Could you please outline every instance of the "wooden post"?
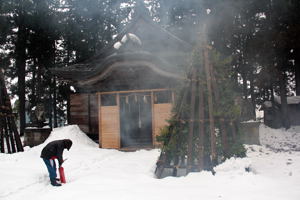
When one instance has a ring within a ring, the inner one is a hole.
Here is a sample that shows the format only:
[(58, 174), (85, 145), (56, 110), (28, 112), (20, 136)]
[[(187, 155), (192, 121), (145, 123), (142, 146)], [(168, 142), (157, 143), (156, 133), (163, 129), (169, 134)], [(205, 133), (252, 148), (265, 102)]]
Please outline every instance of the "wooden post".
[(192, 155), (193, 153), (193, 139), (194, 129), (195, 111), (195, 97), (196, 99), (195, 91), (196, 93), (197, 69), (196, 71), (194, 67), (192, 70), (191, 85), (191, 107), (190, 114), (189, 129), (188, 142), (188, 146), (187, 165), (187, 172), (188, 174), (191, 170), (192, 165), (193, 161)]
[(24, 151), (23, 146), (21, 142), (19, 134), (14, 120), (14, 117), (12, 117), (12, 123), (11, 123), (13, 134), (14, 132), (14, 137), (15, 139), (18, 152), (23, 151)]
[(71, 90), (70, 92), (70, 87), (71, 86), (67, 85), (67, 120), (68, 124), (70, 124), (71, 118), (71, 111), (70, 110), (71, 106), (70, 102), (71, 104), (70, 100)]
[(176, 155), (174, 160), (174, 164), (173, 169), (172, 176), (176, 177), (177, 176), (178, 168), (179, 161), (179, 157), (180, 156)]
[(90, 95), (92, 94), (88, 94), (88, 105), (87, 103), (88, 109), (87, 108), (88, 112), (88, 132), (90, 135), (91, 132), (91, 128), (92, 130), (91, 126), (92, 128), (91, 121), (91, 101), (90, 103), (91, 99)]
[(117, 99), (116, 100), (118, 108), (118, 116), (119, 114), (118, 121), (119, 130), (118, 137), (118, 146), (119, 150), (121, 147), (121, 132), (120, 117), (120, 93), (117, 93), (116, 96)]
[[(1, 153), (5, 153), (4, 142), (4, 134), (3, 130), (4, 126), (3, 128), (2, 115), (1, 117), (2, 114), (0, 109), (0, 135), (1, 149)], [(1, 106), (0, 104), (0, 108), (1, 110)]]
[(211, 76), (210, 69), (209, 58), (208, 49), (205, 47), (203, 51), (204, 56), (204, 65), (206, 76), (207, 82), (208, 98), (209, 116), (209, 123), (210, 135), (211, 153), (212, 164), (214, 165), (217, 163), (216, 146), (216, 145), (215, 126), (213, 112), (213, 99), (212, 95)]
[(154, 104), (154, 92), (152, 91), (150, 92), (151, 100), (151, 105), (152, 119), (151, 117), (152, 123), (152, 140), (153, 146), (156, 146), (157, 144), (155, 134), (155, 119)]
[(205, 114), (204, 109), (204, 97), (202, 83), (201, 85), (200, 80), (198, 85), (199, 89), (199, 141), (199, 149), (198, 162), (198, 166), (200, 171), (203, 170), (204, 166), (204, 141), (205, 127), (204, 118)]
[(161, 178), (165, 167), (166, 157), (165, 153), (162, 152), (159, 157), (158, 161), (156, 163), (156, 167), (155, 174), (157, 178)]
[(101, 94), (99, 93), (97, 93), (97, 97), (98, 97), (97, 101), (98, 105), (98, 130), (99, 144), (99, 148), (103, 147), (102, 146), (102, 131), (101, 120), (102, 122), (101, 113)]
[(4, 125), (3, 121), (5, 113), (4, 108), (5, 108), (4, 104), (5, 100), (4, 95), (4, 89), (5, 85), (4, 78), (2, 72), (2, 68), (0, 68), (0, 135), (1, 149), (1, 153), (5, 153), (4, 142), (5, 136), (4, 129)]
[(6, 142), (7, 150), (8, 153), (13, 153), (11, 151), (11, 147), (9, 139), (9, 134), (7, 124), (7, 116), (5, 116), (4, 121), (4, 130)]
[(7, 152), (10, 153), (15, 152), (15, 143), (17, 147), (17, 151), (23, 151), (23, 147), (20, 138), (19, 134), (16, 127), (12, 112), (12, 108), (7, 92), (4, 79), (4, 76), (2, 72), (2, 69), (0, 67), (0, 132), (1, 148), (1, 152), (5, 154), (4, 141), (5, 140), (6, 140)]
[(8, 131), (11, 144), (11, 145), (12, 150), (11, 148), (13, 154), (14, 153), (16, 152), (15, 143), (14, 137), (13, 134), (11, 127), (11, 118), (10, 116), (8, 117), (7, 118)]

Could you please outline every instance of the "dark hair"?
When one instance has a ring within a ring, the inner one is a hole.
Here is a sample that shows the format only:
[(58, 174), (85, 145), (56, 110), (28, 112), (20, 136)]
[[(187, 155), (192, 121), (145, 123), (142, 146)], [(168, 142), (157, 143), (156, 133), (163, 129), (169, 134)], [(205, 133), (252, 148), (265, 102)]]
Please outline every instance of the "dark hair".
[(64, 139), (64, 145), (67, 150), (69, 150), (70, 149), (72, 145), (72, 141), (69, 139)]

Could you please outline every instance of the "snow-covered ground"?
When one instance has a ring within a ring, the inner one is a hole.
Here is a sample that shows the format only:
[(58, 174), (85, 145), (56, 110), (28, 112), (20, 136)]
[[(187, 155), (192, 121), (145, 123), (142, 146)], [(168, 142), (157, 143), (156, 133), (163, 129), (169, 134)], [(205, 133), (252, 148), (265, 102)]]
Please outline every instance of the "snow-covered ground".
[[(169, 177), (162, 179), (156, 179), (153, 175), (156, 161), (159, 155), (159, 150), (155, 149), (149, 151), (143, 150), (135, 152), (122, 152), (115, 150), (99, 149), (95, 143), (87, 138), (85, 134), (81, 132), (77, 126), (67, 126), (67, 127), (55, 129), (45, 143), (33, 148), (26, 148), (25, 152), (13, 154), (0, 154), (0, 200), (51, 200), (55, 199), (72, 200), (88, 200), (92, 199), (113, 200), (154, 200), (158, 199), (163, 200), (168, 199), (177, 200), (217, 200), (221, 199), (234, 200), (300, 200), (300, 154), (299, 150), (300, 144), (300, 127), (295, 127), (287, 131), (270, 129), (264, 126), (260, 127), (261, 142), (262, 146), (253, 145), (247, 146), (248, 151), (246, 159), (230, 159), (215, 168), (216, 173), (214, 177), (210, 172), (192, 173), (185, 177)], [(70, 151), (64, 151), (64, 158), (68, 158), (64, 165), (67, 183), (60, 187), (53, 187), (49, 183), (47, 170), (40, 156), (41, 149), (50, 141), (64, 138), (68, 138), (74, 141)], [(249, 168), (250, 172), (246, 172), (245, 168)]]

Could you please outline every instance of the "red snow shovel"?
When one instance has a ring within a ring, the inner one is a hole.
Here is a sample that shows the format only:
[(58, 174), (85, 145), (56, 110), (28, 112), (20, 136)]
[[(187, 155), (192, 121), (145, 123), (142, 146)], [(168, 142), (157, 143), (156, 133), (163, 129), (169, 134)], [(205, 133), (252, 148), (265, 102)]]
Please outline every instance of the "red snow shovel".
[(59, 166), (59, 171), (60, 179), (61, 183), (66, 183), (65, 175), (64, 170), (65, 169), (61, 166), (60, 168)]

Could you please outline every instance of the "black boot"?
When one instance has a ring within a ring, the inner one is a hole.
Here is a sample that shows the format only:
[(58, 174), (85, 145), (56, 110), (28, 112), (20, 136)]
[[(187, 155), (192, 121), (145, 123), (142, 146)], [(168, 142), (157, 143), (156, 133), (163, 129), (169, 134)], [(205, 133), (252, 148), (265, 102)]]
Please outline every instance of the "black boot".
[(52, 187), (53, 186), (61, 186), (61, 184), (56, 182), (56, 179), (50, 179)]

